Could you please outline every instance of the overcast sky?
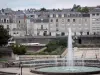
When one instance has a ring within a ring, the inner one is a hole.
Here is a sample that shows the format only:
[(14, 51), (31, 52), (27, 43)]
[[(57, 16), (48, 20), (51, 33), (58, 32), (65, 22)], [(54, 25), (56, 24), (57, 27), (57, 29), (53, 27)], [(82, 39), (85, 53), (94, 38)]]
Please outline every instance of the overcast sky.
[(72, 4), (75, 4), (83, 6), (95, 6), (100, 5), (100, 0), (1, 0), (0, 3), (0, 9), (3, 8), (11, 8), (15, 10), (19, 9), (23, 9), (27, 8), (25, 9), (30, 8), (34, 8), (38, 9), (44, 7), (48, 9), (57, 8), (61, 8), (59, 9), (66, 8), (70, 8), (74, 5)]

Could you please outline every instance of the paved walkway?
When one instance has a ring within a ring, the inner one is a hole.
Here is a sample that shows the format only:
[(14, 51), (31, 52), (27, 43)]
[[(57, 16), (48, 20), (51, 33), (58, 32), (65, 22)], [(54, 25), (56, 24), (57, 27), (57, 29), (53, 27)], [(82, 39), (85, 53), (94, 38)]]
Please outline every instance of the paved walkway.
[[(16, 73), (20, 74), (21, 73), (21, 69), (19, 68), (0, 68), (0, 71), (5, 72)], [(23, 68), (22, 71), (22, 75), (37, 75), (39, 74), (34, 74), (30, 72), (30, 68)]]
[[(0, 68), (0, 71), (5, 72), (16, 73), (20, 74), (21, 73), (21, 69), (19, 68)], [(39, 74), (34, 74), (30, 72), (30, 68), (23, 68), (22, 71), (22, 75), (41, 75)], [(100, 74), (91, 74), (94, 75), (100, 75)]]

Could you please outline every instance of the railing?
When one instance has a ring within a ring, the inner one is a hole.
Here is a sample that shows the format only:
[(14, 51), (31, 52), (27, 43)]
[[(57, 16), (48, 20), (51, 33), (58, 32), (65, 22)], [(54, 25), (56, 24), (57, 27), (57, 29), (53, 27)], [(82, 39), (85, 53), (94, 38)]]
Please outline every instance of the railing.
[[(43, 60), (45, 59), (35, 60), (25, 61), (21, 61), (23, 66), (26, 67), (40, 66), (50, 65), (57, 66), (59, 66), (57, 65), (62, 66), (67, 65), (67, 59), (59, 58), (58, 57), (57, 61), (54, 59), (47, 59)], [(84, 62), (84, 66), (96, 66), (100, 67), (99, 64), (100, 66), (100, 61), (96, 60), (86, 60), (85, 58)], [(76, 59), (78, 60), (74, 60), (74, 65), (80, 66), (81, 65), (82, 67), (83, 63), (82, 65), (82, 60), (80, 59)]]

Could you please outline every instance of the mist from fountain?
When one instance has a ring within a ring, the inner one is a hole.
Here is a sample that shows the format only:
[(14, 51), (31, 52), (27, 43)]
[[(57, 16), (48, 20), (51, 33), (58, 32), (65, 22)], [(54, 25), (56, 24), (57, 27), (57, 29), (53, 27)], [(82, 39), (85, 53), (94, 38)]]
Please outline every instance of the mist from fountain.
[(72, 35), (71, 28), (69, 28), (68, 31), (68, 47), (67, 60), (67, 64), (66, 62), (67, 66), (74, 66), (74, 55), (73, 51), (74, 53), (72, 46)]

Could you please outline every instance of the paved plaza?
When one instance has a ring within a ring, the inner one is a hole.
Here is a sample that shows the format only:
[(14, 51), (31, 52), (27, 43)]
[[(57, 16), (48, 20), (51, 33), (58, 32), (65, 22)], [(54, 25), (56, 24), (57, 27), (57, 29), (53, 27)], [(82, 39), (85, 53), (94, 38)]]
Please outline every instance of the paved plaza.
[[(16, 73), (20, 74), (21, 73), (21, 69), (19, 68), (0, 68), (0, 71), (5, 72)], [(30, 72), (30, 68), (23, 68), (22, 71), (22, 75), (37, 75), (39, 74), (34, 74)]]
[[(5, 72), (16, 73), (20, 74), (21, 73), (21, 69), (19, 68), (0, 68), (0, 71)], [(30, 72), (30, 69), (32, 68), (23, 68), (22, 73), (22, 75), (41, 75), (39, 74), (35, 74)], [(92, 74), (95, 75), (100, 75), (100, 74)]]

